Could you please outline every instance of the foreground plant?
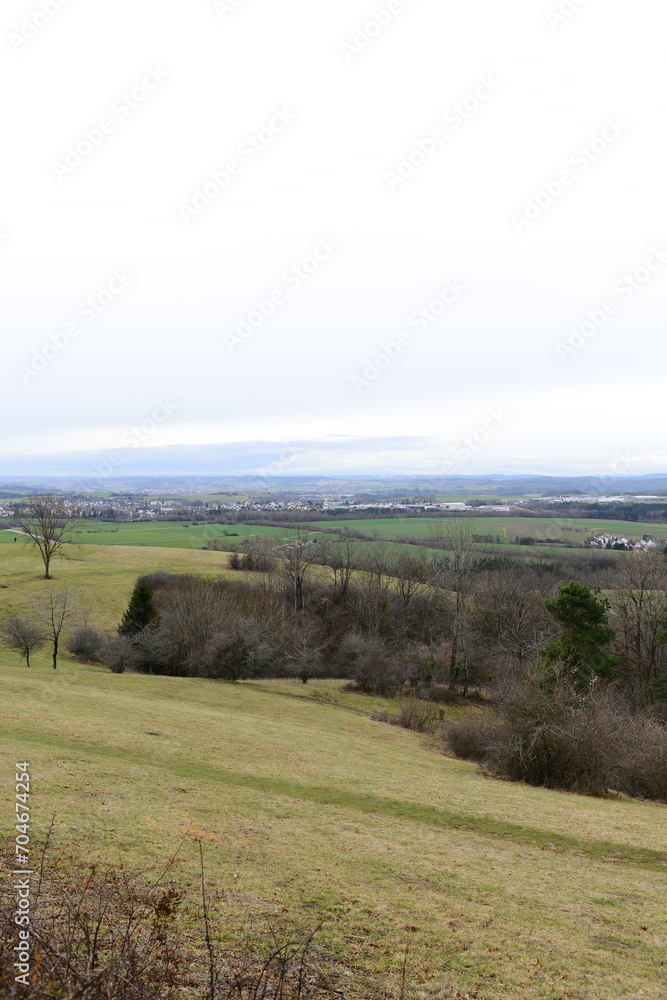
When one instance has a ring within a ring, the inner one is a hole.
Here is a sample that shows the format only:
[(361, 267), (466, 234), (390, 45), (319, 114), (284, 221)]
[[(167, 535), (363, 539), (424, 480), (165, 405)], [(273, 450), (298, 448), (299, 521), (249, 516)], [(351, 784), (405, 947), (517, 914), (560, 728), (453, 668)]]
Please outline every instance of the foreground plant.
[[(149, 872), (132, 873), (94, 866), (86, 867), (83, 878), (65, 875), (59, 866), (40, 866), (47, 872), (34, 890), (30, 929), (32, 958), (28, 987), (22, 984), (20, 996), (30, 1000), (172, 1000), (176, 997), (205, 1000), (319, 1000), (339, 994), (322, 971), (313, 941), (318, 929), (301, 930), (276, 917), (246, 918), (235, 947), (223, 948), (215, 941), (201, 855), (202, 922), (194, 931), (185, 929), (178, 916), (185, 894), (181, 887), (164, 881), (178, 859), (173, 857), (154, 881), (148, 881)], [(15, 917), (16, 903), (7, 889), (0, 900), (0, 997), (16, 995), (13, 947), (17, 939)]]

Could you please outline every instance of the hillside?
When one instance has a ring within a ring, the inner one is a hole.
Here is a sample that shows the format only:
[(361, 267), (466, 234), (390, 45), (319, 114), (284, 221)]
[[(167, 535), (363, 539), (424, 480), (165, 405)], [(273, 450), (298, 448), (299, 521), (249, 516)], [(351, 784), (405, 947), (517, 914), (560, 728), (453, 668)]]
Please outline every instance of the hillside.
[[(5, 721), (0, 743), (8, 767), (16, 757), (29, 760), (36, 791), (33, 797), (34, 833), (43, 833), (55, 811), (54, 841), (77, 859), (108, 861), (135, 868), (163, 862), (175, 852), (192, 823), (204, 836), (207, 876), (213, 891), (224, 889), (238, 905), (250, 899), (323, 924), (321, 937), (345, 963), (394, 984), (409, 944), (409, 979), (423, 985), (423, 996), (498, 998), (605, 998), (664, 997), (664, 867), (667, 862), (664, 806), (625, 800), (595, 800), (486, 779), (470, 764), (438, 755), (418, 735), (370, 720), (369, 712), (385, 703), (340, 691), (339, 682), (247, 682), (239, 685), (108, 672), (63, 661), (55, 674), (42, 655), (30, 671), (2, 654), (0, 682)], [(197, 853), (187, 837), (175, 870), (185, 884), (196, 884)]]

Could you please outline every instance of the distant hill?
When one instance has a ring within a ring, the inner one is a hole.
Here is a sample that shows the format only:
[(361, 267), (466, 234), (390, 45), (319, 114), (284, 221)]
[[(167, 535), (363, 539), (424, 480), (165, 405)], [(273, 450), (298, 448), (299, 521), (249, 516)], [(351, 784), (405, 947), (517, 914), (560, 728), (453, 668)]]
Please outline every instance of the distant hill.
[(580, 493), (586, 495), (622, 494), (667, 495), (667, 474), (619, 477), (514, 475), (438, 476), (365, 476), (361, 475), (347, 476), (290, 476), (241, 474), (237, 475), (132, 475), (110, 477), (48, 476), (0, 479), (0, 499), (44, 491), (63, 492), (81, 491), (126, 492), (155, 491), (165, 493), (236, 493), (257, 492), (343, 495), (367, 493), (375, 497), (406, 495), (430, 496), (436, 493), (461, 495), (490, 494), (501, 496), (536, 494), (550, 496)]

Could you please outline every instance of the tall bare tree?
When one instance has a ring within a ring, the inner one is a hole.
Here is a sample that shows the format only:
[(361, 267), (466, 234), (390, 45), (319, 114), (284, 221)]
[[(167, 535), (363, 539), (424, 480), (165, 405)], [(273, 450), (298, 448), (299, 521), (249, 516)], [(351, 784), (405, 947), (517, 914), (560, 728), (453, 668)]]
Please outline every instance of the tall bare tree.
[(339, 537), (329, 537), (320, 542), (320, 559), (331, 571), (334, 600), (345, 600), (348, 592), (353, 572), (357, 565), (359, 554), (359, 543), (354, 539), (343, 535)]
[(286, 579), (287, 589), (293, 599), (294, 609), (303, 610), (305, 606), (306, 580), (309, 568), (319, 555), (319, 546), (309, 539), (310, 531), (306, 529), (297, 529), (292, 540), (277, 551), (283, 558), (283, 571)]
[(453, 614), (449, 689), (454, 690), (456, 680), (460, 677), (464, 696), (468, 693), (469, 673), (467, 641), (468, 629), (468, 615), (470, 598), (481, 561), (486, 555), (488, 550), (486, 546), (477, 542), (472, 518), (459, 518), (455, 520), (439, 519), (429, 526), (430, 545), (440, 551), (435, 561), (434, 582), (442, 589), (449, 590), (453, 595)]
[(14, 520), (24, 535), (31, 539), (34, 547), (38, 549), (44, 564), (44, 579), (51, 579), (50, 568), (52, 558), (59, 552), (66, 540), (68, 534), (73, 530), (75, 519), (70, 509), (61, 501), (51, 496), (23, 501), (16, 505), (13, 512)]
[(615, 574), (614, 587), (611, 595), (612, 623), (616, 632), (615, 651), (621, 658), (625, 683), (629, 686), (638, 702), (650, 696), (652, 684), (667, 671), (667, 646), (664, 641), (667, 628), (667, 563), (662, 554), (651, 552), (631, 553), (619, 561)]
[(522, 568), (487, 574), (476, 589), (471, 614), (471, 622), (477, 644), (495, 655), (501, 654), (512, 658), (520, 667), (550, 641), (556, 633), (555, 624), (544, 608), (544, 600), (548, 592), (541, 577), (527, 568)]
[(392, 550), (386, 542), (377, 538), (364, 552), (362, 563), (362, 568), (369, 574), (370, 582), (379, 594), (387, 594), (392, 583)]
[(394, 559), (392, 571), (396, 579), (396, 588), (404, 607), (408, 607), (413, 599), (422, 587), (425, 579), (425, 569), (423, 559), (406, 550), (405, 546)]
[(286, 645), (287, 660), (296, 674), (305, 685), (310, 677), (316, 676), (319, 671), (322, 652), (326, 647), (326, 638), (317, 622), (302, 615), (296, 615), (288, 630)]
[(60, 587), (52, 586), (40, 600), (38, 607), (39, 618), (52, 644), (52, 667), (56, 669), (60, 641), (63, 631), (79, 622), (79, 609), (73, 594), (68, 590), (67, 585)]

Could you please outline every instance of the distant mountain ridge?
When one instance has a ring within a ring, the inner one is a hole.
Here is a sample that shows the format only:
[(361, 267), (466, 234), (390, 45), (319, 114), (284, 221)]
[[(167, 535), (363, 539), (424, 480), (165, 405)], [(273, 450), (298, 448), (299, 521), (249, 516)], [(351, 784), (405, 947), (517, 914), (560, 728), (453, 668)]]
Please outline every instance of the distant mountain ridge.
[(335, 495), (368, 493), (377, 496), (449, 494), (461, 495), (492, 494), (503, 496), (538, 494), (543, 496), (580, 495), (667, 495), (667, 474), (650, 474), (624, 477), (511, 475), (494, 474), (469, 476), (396, 475), (392, 476), (365, 475), (298, 475), (290, 476), (241, 474), (237, 475), (178, 475), (76, 476), (0, 477), (0, 499), (46, 491), (69, 492), (131, 492), (158, 491), (167, 493), (226, 492), (234, 493), (255, 492), (329, 494)]

